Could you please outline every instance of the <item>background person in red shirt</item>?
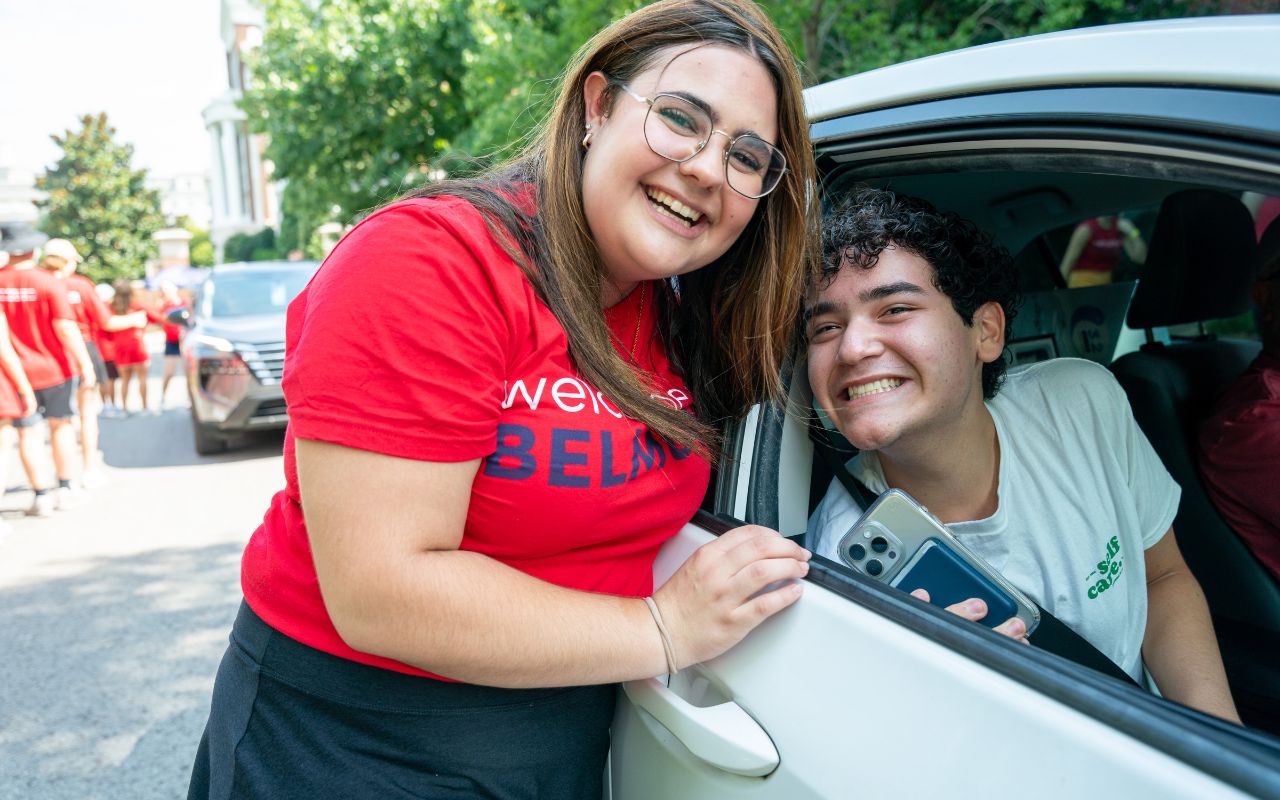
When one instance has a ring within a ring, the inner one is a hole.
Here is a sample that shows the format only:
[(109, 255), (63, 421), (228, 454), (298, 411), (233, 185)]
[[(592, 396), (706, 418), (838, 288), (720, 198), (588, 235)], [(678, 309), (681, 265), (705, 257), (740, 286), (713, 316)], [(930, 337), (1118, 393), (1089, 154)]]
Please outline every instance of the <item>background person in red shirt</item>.
[(1211, 414), (1199, 427), (1200, 471), (1211, 498), (1221, 515), (1265, 567), (1280, 581), (1280, 494), (1277, 490), (1277, 477), (1280, 473), (1280, 217), (1270, 222), (1259, 244), (1261, 267), (1252, 292), (1259, 314), (1262, 351), (1241, 376), (1224, 391)]
[(144, 339), (145, 322), (159, 322), (161, 318), (136, 301), (131, 280), (119, 279), (113, 285), (115, 294), (109, 307), (115, 315), (136, 318), (141, 317), (144, 321), (144, 326), (134, 326), (112, 331), (105, 331), (106, 337), (110, 339), (114, 363), (119, 374), (120, 394), (120, 408), (127, 413), (131, 383), (136, 382), (141, 402), (141, 413), (149, 411), (147, 374), (150, 361)]
[[(43, 254), (39, 266), (62, 281), (70, 304), (93, 365), (96, 381), (101, 384), (109, 379), (106, 366), (96, 342), (100, 333), (145, 327), (148, 319), (144, 313), (113, 315), (97, 294), (92, 281), (75, 271), (82, 258), (72, 243), (65, 239), (50, 239), (42, 249)], [(105, 481), (100, 462), (98, 418), (100, 407), (98, 392), (94, 385), (81, 383), (76, 391), (80, 423), (80, 442), (82, 458), (81, 486), (93, 489)]]
[[(9, 430), (14, 420), (35, 414), (36, 404), (34, 392), (26, 376), (10, 339), (7, 321), (4, 315), (0, 313), (0, 487), (8, 486), (5, 480), (10, 442)], [(12, 532), (12, 524), (0, 519), (0, 538)], [(0, 251), (0, 270), (7, 265), (9, 257), (8, 252)]]
[(45, 517), (55, 508), (64, 508), (78, 501), (78, 496), (72, 485), (75, 460), (74, 401), (78, 375), (92, 386), (96, 379), (89, 356), (61, 282), (42, 270), (33, 269), (34, 260), (26, 260), (21, 268), (0, 271), (0, 304), (9, 324), (12, 342), (34, 391), (38, 410), (48, 422), (57, 482), (56, 492), (51, 495), (40, 474), (38, 451), (42, 443), (33, 426), (40, 421), (35, 414), (14, 422), (19, 432), (19, 451), (35, 496), (28, 514)]
[(160, 313), (165, 340), (164, 349), (164, 360), (160, 406), (163, 410), (167, 392), (167, 388), (178, 367), (181, 363), (181, 340), (183, 328), (168, 321), (167, 317), (170, 312), (188, 307), (187, 301), (180, 296), (177, 286), (171, 281), (166, 280), (158, 284), (162, 303)]

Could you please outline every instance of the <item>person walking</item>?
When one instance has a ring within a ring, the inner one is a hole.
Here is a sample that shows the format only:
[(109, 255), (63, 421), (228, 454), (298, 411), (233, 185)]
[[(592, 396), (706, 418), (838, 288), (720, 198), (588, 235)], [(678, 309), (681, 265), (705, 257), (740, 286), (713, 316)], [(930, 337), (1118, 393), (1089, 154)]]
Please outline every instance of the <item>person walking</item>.
[(184, 327), (171, 323), (168, 318), (170, 313), (190, 306), (180, 294), (176, 285), (171, 280), (160, 281), (161, 307), (160, 313), (162, 328), (165, 337), (163, 373), (159, 408), (164, 409), (169, 383), (176, 373), (181, 360), (181, 339)]
[[(92, 363), (96, 381), (100, 385), (109, 379), (104, 359), (96, 343), (101, 332), (112, 332), (146, 326), (148, 317), (142, 312), (119, 315), (112, 314), (99, 297), (92, 282), (76, 272), (77, 265), (84, 260), (70, 241), (54, 238), (45, 243), (39, 266), (61, 280)], [(82, 462), (80, 482), (84, 488), (93, 489), (105, 482), (99, 449), (99, 433), (98, 418), (100, 410), (98, 391), (93, 385), (82, 383), (78, 386), (76, 399), (79, 413)]]
[(47, 420), (57, 483), (52, 493), (41, 476), (39, 452), (42, 443), (34, 426), (40, 421), (35, 413), (17, 421), (20, 456), (34, 495), (29, 515), (46, 517), (56, 508), (67, 508), (79, 501), (80, 496), (73, 484), (75, 462), (74, 399), (79, 378), (93, 387), (97, 377), (62, 284), (50, 274), (34, 268), (35, 260), (26, 260), (20, 269), (11, 268), (0, 271), (0, 307), (7, 319), (13, 344), (33, 389), (38, 411)]
[(215, 683), (209, 720), (195, 762), (188, 797), (373, 797), (600, 798), (617, 682), (675, 673), (726, 651), (764, 620), (798, 600), (809, 553), (771, 529), (750, 525), (731, 530), (698, 550), (655, 592), (652, 572), (658, 549), (690, 520), (706, 495), (719, 424), (783, 393), (780, 375), (814, 250), (819, 214), (799, 73), (776, 27), (750, 0), (663, 0), (635, 11), (592, 37), (570, 64), (544, 129), (521, 157), (479, 178), (438, 183), (371, 214), (340, 242), (289, 310), (284, 388), (291, 419), (285, 442), (285, 483), (246, 548), (241, 575), (245, 597)]
[(150, 359), (144, 340), (145, 325), (150, 322), (157, 322), (161, 319), (136, 300), (131, 281), (119, 278), (113, 285), (115, 292), (110, 305), (113, 315), (143, 319), (143, 325), (124, 328), (107, 332), (114, 364), (118, 373), (118, 382), (120, 386), (119, 408), (128, 414), (129, 392), (131, 384), (136, 382), (140, 399), (140, 412), (147, 413), (150, 409), (147, 378)]
[[(5, 479), (9, 460), (10, 432), (14, 421), (34, 414), (36, 410), (36, 398), (10, 338), (7, 318), (0, 313), (0, 487), (7, 487)], [(5, 520), (0, 520), (0, 539), (13, 531), (13, 525)], [(0, 271), (7, 265), (9, 256), (7, 252), (0, 251)]]

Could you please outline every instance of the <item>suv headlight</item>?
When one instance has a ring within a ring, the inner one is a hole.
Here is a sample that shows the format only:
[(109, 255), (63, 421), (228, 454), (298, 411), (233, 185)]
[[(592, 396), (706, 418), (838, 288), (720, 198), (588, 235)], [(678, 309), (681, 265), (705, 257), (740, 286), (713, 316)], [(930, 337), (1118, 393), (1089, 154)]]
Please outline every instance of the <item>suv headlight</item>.
[(223, 421), (228, 414), (247, 394), (254, 379), (251, 370), (237, 351), (233, 343), (223, 338), (196, 333), (187, 338), (187, 351), (190, 362), (189, 366), (197, 377), (200, 390), (209, 405), (209, 410), (216, 421)]

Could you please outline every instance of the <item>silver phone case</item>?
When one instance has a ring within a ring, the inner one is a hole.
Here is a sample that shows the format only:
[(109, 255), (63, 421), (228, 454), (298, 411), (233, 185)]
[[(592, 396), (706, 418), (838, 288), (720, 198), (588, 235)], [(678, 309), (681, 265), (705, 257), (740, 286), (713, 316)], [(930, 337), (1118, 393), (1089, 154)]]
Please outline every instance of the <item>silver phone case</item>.
[[(1012, 598), (1018, 610), (1016, 616), (1024, 621), (1028, 636), (1040, 622), (1039, 608), (1026, 595), (986, 562), (963, 545), (950, 529), (904, 491), (891, 488), (872, 503), (858, 520), (841, 538), (837, 548), (838, 556), (845, 565), (876, 580), (893, 585), (893, 580), (913, 559), (923, 544), (931, 538), (941, 539), (958, 555)], [(862, 547), (863, 558), (857, 558), (857, 547)], [(883, 549), (879, 549), (878, 538), (884, 541)], [(879, 562), (879, 569), (874, 568), (873, 562)]]

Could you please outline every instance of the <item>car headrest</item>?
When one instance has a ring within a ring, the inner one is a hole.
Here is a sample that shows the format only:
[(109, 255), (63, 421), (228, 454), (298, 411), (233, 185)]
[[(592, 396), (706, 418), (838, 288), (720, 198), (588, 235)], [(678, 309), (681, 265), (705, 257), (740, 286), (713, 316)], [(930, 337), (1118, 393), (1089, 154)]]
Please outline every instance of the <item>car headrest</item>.
[(1127, 316), (1127, 324), (1133, 328), (1151, 328), (1233, 316), (1243, 313), (1251, 307), (1250, 291), (1258, 266), (1258, 254), (1253, 222), (1247, 209), (1238, 198), (1218, 191), (1191, 189), (1170, 194), (1162, 203), (1138, 285)]

